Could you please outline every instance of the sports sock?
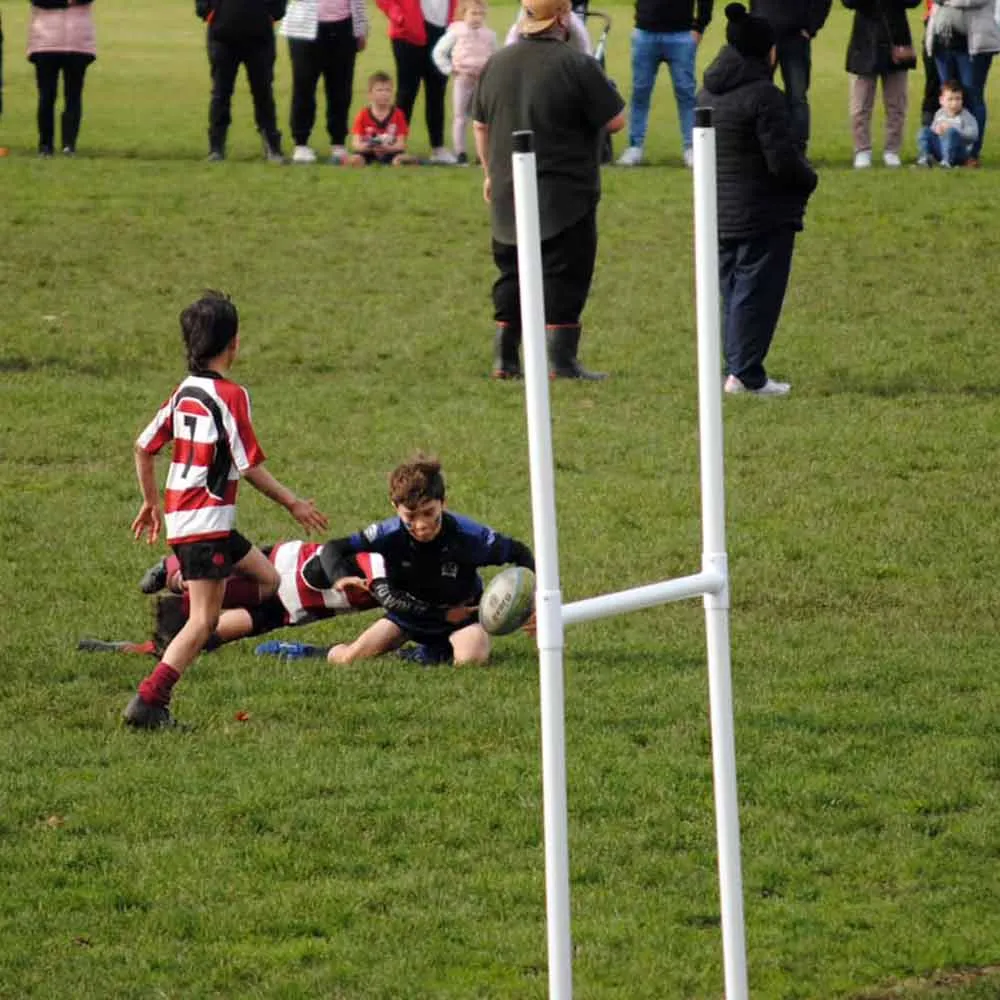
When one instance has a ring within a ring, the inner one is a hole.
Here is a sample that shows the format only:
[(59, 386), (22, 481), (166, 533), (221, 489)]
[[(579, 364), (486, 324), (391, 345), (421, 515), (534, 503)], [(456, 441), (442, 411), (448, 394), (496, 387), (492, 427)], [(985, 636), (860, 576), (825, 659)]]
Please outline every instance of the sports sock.
[(149, 704), (168, 705), (170, 701), (172, 689), (179, 680), (181, 675), (175, 669), (165, 662), (160, 661), (152, 673), (141, 682), (138, 688), (138, 692), (143, 701)]

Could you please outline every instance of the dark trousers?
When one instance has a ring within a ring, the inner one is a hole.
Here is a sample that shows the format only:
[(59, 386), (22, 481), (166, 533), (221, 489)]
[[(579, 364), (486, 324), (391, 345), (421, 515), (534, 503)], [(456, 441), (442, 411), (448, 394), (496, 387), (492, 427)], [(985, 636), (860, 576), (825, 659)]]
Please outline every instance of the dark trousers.
[(811, 41), (796, 33), (780, 37), (777, 42), (777, 55), (787, 107), (789, 112), (792, 135), (804, 152), (810, 135), (810, 111), (807, 98), (811, 77)]
[(724, 334), (724, 345), (727, 373), (737, 376), (749, 389), (761, 388), (767, 380), (764, 362), (772, 341), (781, 311), (790, 273), (795, 231), (787, 226), (748, 240), (720, 240), (719, 261)]
[[(921, 127), (930, 126), (939, 106), (940, 87), (941, 83), (935, 59), (927, 53), (926, 43), (920, 45), (922, 63), (924, 74), (924, 84), (921, 105)], [(926, 42), (926, 28), (925, 30), (925, 42)]]
[(406, 118), (412, 134), (412, 113), (421, 82), (424, 84), (425, 114), (429, 140), (432, 148), (442, 147), (444, 143), (445, 100), (447, 77), (441, 74), (432, 60), (432, 50), (439, 39), (443, 36), (445, 29), (425, 22), (427, 45), (420, 46), (396, 39), (391, 40), (397, 77), (396, 103)]
[[(570, 326), (578, 324), (588, 296), (596, 263), (597, 241), (596, 206), (581, 219), (554, 237), (542, 241), (541, 248), (545, 321), (547, 325)], [(492, 241), (494, 261), (500, 273), (493, 286), (494, 317), (496, 321), (519, 329), (521, 324), (518, 276), (517, 246)]]
[(63, 147), (74, 151), (82, 118), (82, 95), (86, 70), (93, 57), (83, 53), (38, 53), (31, 57), (35, 67), (38, 95), (37, 121), (39, 137), (39, 151), (52, 153), (54, 142), (54, 122), (60, 72), (63, 78), (64, 108), (61, 117), (61, 139)]
[(326, 101), (326, 126), (332, 145), (345, 145), (348, 128), (348, 116), (352, 95), (357, 43), (353, 33), (353, 20), (348, 18), (340, 21), (319, 23), (316, 41), (289, 39), (289, 53), (292, 66), (293, 81), (290, 120), (291, 134), (296, 145), (307, 145), (316, 118), (316, 90), (319, 79), (323, 78)]
[(273, 35), (262, 39), (251, 39), (237, 42), (220, 40), (209, 37), (208, 48), (212, 81), (212, 90), (209, 113), (209, 140), (212, 150), (223, 149), (231, 119), (231, 101), (240, 64), (245, 66), (253, 102), (255, 122), (258, 129), (274, 148), (280, 146), (281, 135), (277, 128), (276, 110), (273, 92), (273, 78), (276, 49)]

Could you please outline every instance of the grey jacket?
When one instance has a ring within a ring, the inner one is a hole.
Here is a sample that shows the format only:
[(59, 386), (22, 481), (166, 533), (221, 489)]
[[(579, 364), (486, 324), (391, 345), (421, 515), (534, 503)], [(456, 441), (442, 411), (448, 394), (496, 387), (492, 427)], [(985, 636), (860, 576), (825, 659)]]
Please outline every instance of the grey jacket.
[(1000, 27), (995, 19), (995, 0), (936, 0), (932, 8), (926, 31), (926, 44), (929, 55), (933, 52), (936, 35), (947, 29), (966, 36), (969, 55), (1000, 52)]

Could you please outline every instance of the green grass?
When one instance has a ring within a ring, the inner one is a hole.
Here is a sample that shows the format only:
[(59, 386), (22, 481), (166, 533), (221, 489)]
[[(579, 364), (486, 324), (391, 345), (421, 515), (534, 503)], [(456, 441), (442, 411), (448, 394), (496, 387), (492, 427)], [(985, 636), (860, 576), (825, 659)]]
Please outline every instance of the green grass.
[[(387, 663), (340, 670), (255, 659), (248, 643), (202, 659), (179, 686), (175, 710), (195, 731), (151, 736), (122, 731), (117, 718), (144, 664), (73, 652), (80, 635), (143, 636), (148, 610), (134, 583), (153, 556), (127, 534), (137, 506), (130, 442), (182, 372), (176, 313), (206, 285), (229, 289), (241, 308), (245, 347), (236, 374), (252, 389), (256, 422), (274, 474), (318, 500), (340, 535), (386, 513), (385, 473), (418, 445), (444, 457), (452, 507), (531, 539), (523, 389), (489, 382), (491, 257), (477, 171), (277, 169), (261, 164), (245, 92), (236, 101), (230, 163), (202, 164), (208, 81), (200, 29), (191, 13), (136, 0), (96, 8), (102, 50), (87, 85), (80, 157), (41, 163), (34, 158), (33, 81), (19, 51), (28, 4), (3, 4), (8, 68), (0, 170), (0, 871), (0, 997), (534, 998), (547, 995), (536, 654), (524, 635), (499, 642), (488, 670), (413, 670)], [(851, 172), (843, 58), (849, 16), (838, 7), (816, 48), (813, 151), (822, 168), (770, 366), (796, 386), (788, 401), (724, 401), (734, 685), (749, 971), (754, 998), (995, 998), (997, 977), (967, 972), (999, 963), (1000, 682), (995, 669), (997, 354), (994, 330), (997, 174), (990, 132), (979, 173)], [(715, 999), (723, 993), (702, 609), (692, 602), (569, 630), (565, 655), (575, 992), (589, 1000)], [(562, 586), (568, 600), (696, 571), (699, 546), (690, 176), (680, 169), (669, 83), (662, 77), (654, 99), (649, 169), (605, 172), (598, 274), (587, 313), (583, 360), (614, 373), (608, 384), (551, 387)], [(297, 534), (283, 511), (244, 491), (240, 527), (259, 542)], [(611, 71), (627, 91), (629, 9), (612, 6)], [(356, 79), (391, 62), (379, 14)], [(333, 621), (298, 634), (329, 642), (355, 634), (362, 620)], [(289, 72), (281, 53), (278, 106), (287, 117)], [(702, 50), (706, 59), (721, 43), (720, 10)], [(513, 10), (494, 8), (490, 20), (502, 28)]]

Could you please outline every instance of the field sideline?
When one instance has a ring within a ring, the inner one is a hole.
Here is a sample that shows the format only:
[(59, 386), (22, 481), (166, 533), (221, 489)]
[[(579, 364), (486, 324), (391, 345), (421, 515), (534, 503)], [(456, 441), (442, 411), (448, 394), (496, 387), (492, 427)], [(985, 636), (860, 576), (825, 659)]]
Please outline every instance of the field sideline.
[[(245, 348), (234, 374), (252, 390), (255, 422), (273, 473), (320, 504), (339, 535), (386, 515), (385, 473), (418, 446), (442, 455), (453, 509), (531, 539), (523, 387), (489, 382), (491, 259), (478, 170), (353, 171), (264, 165), (241, 80), (227, 164), (203, 164), (209, 73), (193, 5), (97, 0), (100, 57), (90, 72), (78, 157), (35, 158), (34, 81), (21, 52), (28, 3), (0, 1), (6, 38), (0, 176), (0, 798), (0, 998), (338, 998), (342, 1000), (539, 1000), (547, 995), (536, 651), (523, 634), (497, 642), (491, 668), (421, 670), (391, 662), (342, 670), (254, 658), (250, 643), (202, 658), (178, 688), (175, 708), (190, 734), (126, 733), (118, 717), (146, 664), (74, 651), (80, 636), (145, 637), (149, 609), (135, 582), (158, 552), (132, 543), (127, 529), (138, 505), (130, 443), (183, 371), (176, 315), (206, 285), (228, 289), (240, 307)], [(988, 131), (982, 171), (851, 170), (843, 58), (850, 16), (838, 5), (815, 51), (813, 150), (820, 172), (769, 367), (795, 386), (788, 400), (726, 399), (725, 432), (736, 736), (751, 995), (762, 1000), (991, 1000), (999, 995), (1000, 681), (996, 668), (998, 352), (995, 332), (999, 132)], [(575, 994), (587, 1000), (715, 1000), (723, 995), (702, 607), (690, 602), (567, 631), (566, 683)], [(598, 273), (586, 316), (582, 360), (613, 375), (606, 384), (551, 387), (562, 588), (569, 600), (694, 572), (700, 561), (690, 175), (682, 169), (669, 81), (662, 75), (654, 97), (649, 168), (605, 171)], [(239, 527), (259, 543), (297, 535), (280, 509), (244, 490)], [(613, 5), (609, 71), (627, 91), (630, 8)], [(355, 81), (392, 62), (378, 11)], [(298, 635), (330, 642), (354, 635), (364, 620), (337, 619)], [(279, 116), (287, 120), (289, 68), (282, 50), (277, 71)], [(720, 46), (723, 4), (717, 4), (701, 61)], [(513, 19), (510, 5), (489, 13), (499, 32)], [(917, 116), (911, 108), (906, 155), (912, 159)], [(416, 151), (427, 142), (418, 110)]]

